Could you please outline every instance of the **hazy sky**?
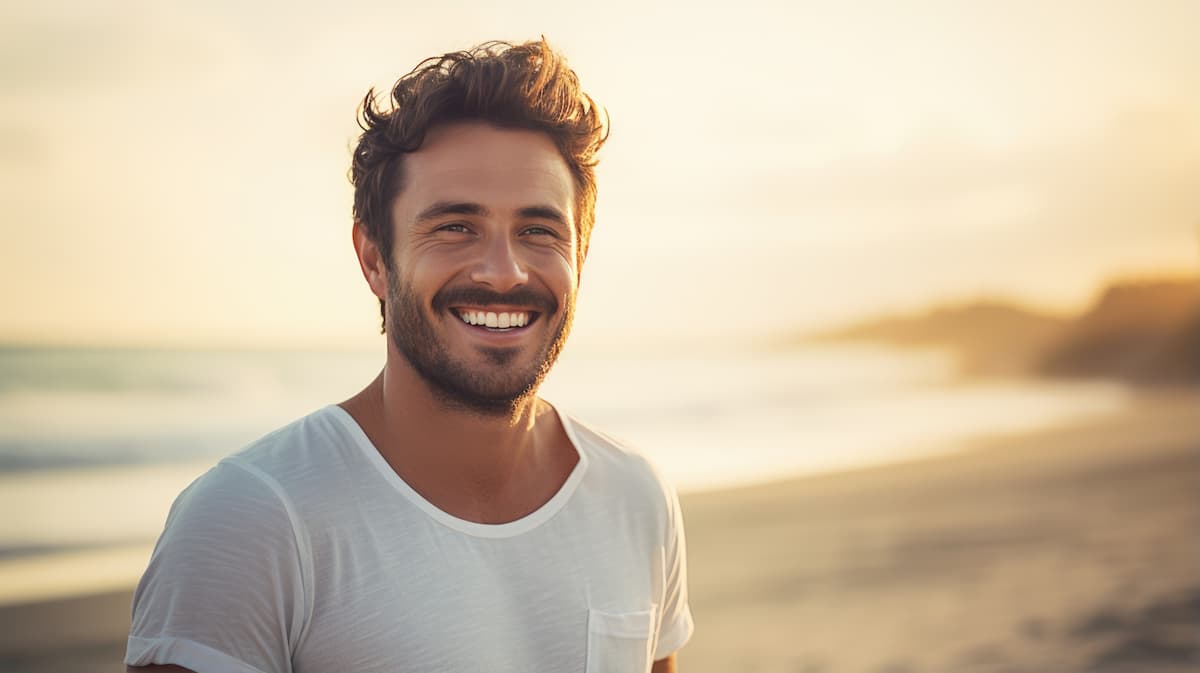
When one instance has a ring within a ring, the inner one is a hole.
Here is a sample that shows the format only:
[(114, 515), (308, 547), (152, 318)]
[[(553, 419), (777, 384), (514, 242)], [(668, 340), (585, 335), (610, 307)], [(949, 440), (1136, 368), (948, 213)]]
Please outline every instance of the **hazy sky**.
[(356, 105), (369, 86), (385, 87), (423, 58), (490, 39), (546, 38), (565, 53), (586, 86), (612, 115), (612, 139), (602, 155), (598, 221), (587, 266), (575, 339), (594, 345), (643, 337), (689, 339), (806, 327), (983, 294), (1011, 296), (1062, 310), (1080, 306), (1110, 276), (1195, 270), (1200, 249), (1200, 2), (738, 2), (711, 9), (684, 3), (332, 3), (316, 10), (297, 3), (120, 1), (95, 3), (7, 2), (0, 12), (0, 341), (362, 345), (376, 343), (377, 307), (359, 274), (350, 243), (351, 189), (346, 178)]

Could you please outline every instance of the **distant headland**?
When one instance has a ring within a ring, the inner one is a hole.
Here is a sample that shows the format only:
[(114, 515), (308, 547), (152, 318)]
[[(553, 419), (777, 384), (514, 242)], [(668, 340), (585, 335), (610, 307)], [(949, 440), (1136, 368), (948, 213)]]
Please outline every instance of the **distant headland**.
[(1018, 375), (1078, 378), (1110, 378), (1138, 384), (1200, 384), (1200, 276), (1115, 281), (1102, 290), (1088, 308), (1079, 315), (1053, 315), (1003, 300), (981, 300), (963, 304), (936, 307), (920, 314), (883, 317), (835, 329), (802, 335), (789, 342), (869, 341), (914, 348), (947, 347), (958, 356), (961, 373), (970, 376), (993, 375), (1007, 376)]

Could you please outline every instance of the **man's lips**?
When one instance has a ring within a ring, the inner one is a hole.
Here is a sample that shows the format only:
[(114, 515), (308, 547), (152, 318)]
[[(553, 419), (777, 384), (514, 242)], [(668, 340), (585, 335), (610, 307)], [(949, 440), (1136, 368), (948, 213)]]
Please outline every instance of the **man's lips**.
[(496, 293), (482, 287), (460, 287), (443, 289), (434, 296), (432, 302), (435, 312), (449, 312), (467, 325), (491, 332), (515, 332), (525, 330), (542, 315), (552, 313), (558, 309), (558, 302), (550, 295), (525, 287), (517, 289), (505, 294)]

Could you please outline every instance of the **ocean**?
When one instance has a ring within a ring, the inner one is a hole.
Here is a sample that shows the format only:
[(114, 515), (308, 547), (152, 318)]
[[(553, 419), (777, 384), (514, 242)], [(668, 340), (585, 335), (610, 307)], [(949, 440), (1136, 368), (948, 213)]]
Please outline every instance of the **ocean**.
[[(141, 573), (174, 495), (217, 460), (295, 418), (350, 396), (379, 373), (383, 353), (356, 351), (268, 351), (2, 347), (0, 361), (0, 604), (126, 586)], [(861, 346), (824, 346), (785, 351), (690, 350), (649, 352), (567, 351), (542, 389), (556, 407), (642, 448), (682, 491), (698, 491), (904, 460), (959, 449), (973, 436), (1031, 430), (1119, 410), (1130, 396), (1120, 384), (957, 380), (948, 355)]]

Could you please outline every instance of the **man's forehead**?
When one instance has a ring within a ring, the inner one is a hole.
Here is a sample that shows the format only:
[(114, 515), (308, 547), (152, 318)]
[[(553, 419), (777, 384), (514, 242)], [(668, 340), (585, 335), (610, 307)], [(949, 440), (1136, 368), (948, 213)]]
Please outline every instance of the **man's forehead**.
[(489, 201), (495, 209), (513, 209), (537, 205), (547, 205), (573, 210), (574, 185), (569, 168), (554, 144), (546, 134), (536, 131), (498, 128), (482, 123), (463, 123), (434, 128), (427, 137), (420, 150), (405, 156), (400, 200), (419, 209), (433, 202), (457, 201), (470, 202)]
[(421, 173), (432, 175), (456, 173), (467, 178), (474, 174), (520, 172), (527, 180), (534, 173), (545, 173), (552, 178), (565, 177), (569, 181), (570, 171), (565, 160), (549, 136), (543, 132), (523, 129), (506, 129), (479, 122), (468, 122), (438, 126), (429, 132), (418, 150), (406, 155), (405, 164), (414, 174)]

